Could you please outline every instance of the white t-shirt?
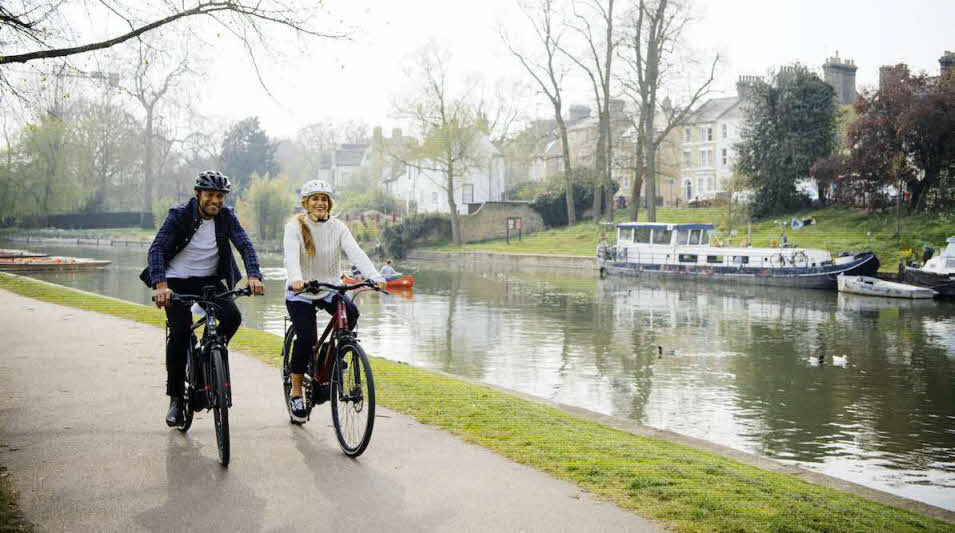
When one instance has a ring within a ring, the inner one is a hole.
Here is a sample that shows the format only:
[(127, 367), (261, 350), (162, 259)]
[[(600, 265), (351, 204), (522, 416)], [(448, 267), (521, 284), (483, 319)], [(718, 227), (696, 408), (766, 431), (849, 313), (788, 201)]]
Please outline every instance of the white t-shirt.
[(166, 278), (183, 278), (212, 276), (216, 273), (218, 262), (218, 251), (215, 236), (215, 224), (214, 219), (202, 219), (198, 228), (188, 244), (172, 259), (166, 269)]

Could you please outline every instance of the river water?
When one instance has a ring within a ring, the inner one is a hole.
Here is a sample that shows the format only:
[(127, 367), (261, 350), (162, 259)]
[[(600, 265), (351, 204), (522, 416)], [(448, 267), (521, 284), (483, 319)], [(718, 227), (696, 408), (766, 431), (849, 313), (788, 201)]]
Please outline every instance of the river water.
[[(593, 273), (496, 271), (491, 268), (466, 270), (444, 264), (409, 263), (398, 266), (415, 274), (414, 293), (361, 296), (359, 333), (367, 350), (374, 355), (455, 374), (752, 452), (955, 511), (955, 302), (887, 300), (808, 290), (742, 287), (597, 278)], [(141, 303), (149, 303), (150, 292), (137, 278), (145, 262), (145, 248), (29, 245), (30, 250), (112, 260), (106, 270), (84, 273), (35, 273), (33, 277)], [(285, 309), (281, 297), (284, 274), (279, 255), (262, 257), (268, 297), (240, 299), (245, 325), (281, 334)]]

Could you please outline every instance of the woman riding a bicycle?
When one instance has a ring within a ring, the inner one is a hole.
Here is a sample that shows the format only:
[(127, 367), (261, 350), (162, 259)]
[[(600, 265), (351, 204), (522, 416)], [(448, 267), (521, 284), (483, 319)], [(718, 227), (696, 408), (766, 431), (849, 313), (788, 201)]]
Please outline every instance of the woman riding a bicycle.
[(291, 372), (291, 392), (289, 396), (289, 411), (293, 421), (304, 423), (307, 415), (302, 395), (302, 384), (308, 358), (313, 352), (317, 340), (316, 309), (322, 309), (331, 314), (335, 312), (338, 298), (343, 298), (349, 330), (353, 330), (359, 317), (357, 306), (346, 296), (330, 291), (323, 291), (316, 294), (302, 292), (306, 280), (334, 284), (339, 283), (340, 270), (339, 259), (343, 251), (351, 263), (357, 266), (366, 279), (370, 279), (384, 288), (385, 281), (366, 254), (358, 245), (347, 226), (337, 218), (331, 216), (334, 201), (332, 187), (324, 180), (310, 180), (301, 187), (301, 201), (304, 212), (297, 215), (286, 225), (284, 235), (284, 261), (287, 274), (286, 304), (296, 336), (293, 346), (290, 368)]

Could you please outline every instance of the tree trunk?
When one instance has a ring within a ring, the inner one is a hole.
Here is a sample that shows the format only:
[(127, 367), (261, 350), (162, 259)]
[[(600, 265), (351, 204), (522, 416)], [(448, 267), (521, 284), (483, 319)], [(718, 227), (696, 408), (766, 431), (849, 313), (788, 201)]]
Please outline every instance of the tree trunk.
[(460, 233), (458, 214), (453, 192), (454, 190), (454, 169), (453, 165), (447, 165), (447, 198), (450, 211), (450, 215), (452, 231), (452, 238), (454, 243), (458, 246), (462, 246), (462, 241)]
[(147, 107), (146, 112), (146, 118), (144, 132), (144, 164), (143, 173), (144, 179), (143, 186), (144, 202), (143, 213), (144, 213), (141, 224), (142, 228), (151, 228), (155, 227), (154, 219), (150, 216), (152, 213), (153, 155), (153, 111), (152, 107)]
[(564, 178), (566, 189), (565, 199), (566, 199), (568, 225), (572, 226), (576, 224), (576, 218), (574, 197), (573, 184), (573, 177), (569, 151), (566, 127), (565, 123), (560, 115), (559, 108), (555, 106), (557, 121), (560, 133), (562, 149), (562, 156), (564, 172)]
[(631, 222), (636, 222), (638, 218), (639, 203), (641, 196), (641, 191), (643, 184), (643, 177), (641, 174), (641, 168), (638, 166), (634, 168), (632, 184), (631, 184), (629, 213)]
[(650, 146), (647, 153), (646, 170), (646, 187), (647, 191), (646, 195), (647, 199), (647, 221), (652, 222), (656, 222), (656, 187), (655, 150)]

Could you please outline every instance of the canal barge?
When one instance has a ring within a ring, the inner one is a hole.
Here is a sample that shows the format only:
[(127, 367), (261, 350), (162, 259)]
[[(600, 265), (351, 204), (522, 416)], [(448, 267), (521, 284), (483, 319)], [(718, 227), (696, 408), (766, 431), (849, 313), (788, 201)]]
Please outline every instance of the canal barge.
[(615, 245), (602, 244), (598, 248), (598, 264), (601, 275), (658, 276), (689, 280), (712, 281), (836, 290), (838, 275), (874, 275), (880, 266), (877, 258), (872, 252), (844, 253), (834, 258), (827, 250), (796, 248), (717, 247), (710, 244), (710, 234), (714, 229), (713, 224), (701, 223), (676, 224), (658, 223), (617, 223), (617, 240)]

